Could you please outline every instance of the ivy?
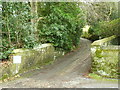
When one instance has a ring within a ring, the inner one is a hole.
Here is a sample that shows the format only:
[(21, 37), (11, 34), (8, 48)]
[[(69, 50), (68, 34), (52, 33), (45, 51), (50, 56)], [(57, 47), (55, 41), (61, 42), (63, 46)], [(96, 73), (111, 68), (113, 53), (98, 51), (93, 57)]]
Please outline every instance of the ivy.
[[(53, 44), (56, 48), (60, 48), (64, 50), (69, 51), (73, 49), (75, 47), (79, 45), (80, 38), (82, 29), (81, 28), (83, 27), (84, 21), (81, 16), (83, 15), (83, 13), (77, 5), (77, 3), (67, 3), (65, 2), (61, 3), (46, 3), (44, 4), (44, 8), (48, 8), (47, 9), (49, 12), (46, 14), (45, 13), (47, 12), (43, 11), (38, 13), (41, 13), (41, 15), (46, 15), (43, 21), (42, 19), (39, 23), (38, 27), (39, 31), (39, 35), (41, 39), (41, 42), (44, 43), (53, 43)], [(42, 7), (43, 9), (43, 6)]]
[(7, 59), (9, 54), (10, 54), (13, 49), (18, 48), (32, 48), (36, 43), (36, 39), (35, 39), (33, 31), (34, 31), (31, 25), (31, 21), (30, 21), (33, 17), (31, 15), (31, 11), (30, 13), (31, 8), (29, 4), (30, 3), (26, 3), (20, 2), (19, 3), (13, 2), (2, 2), (2, 19), (0, 23), (2, 23), (2, 46), (1, 46), (2, 48), (0, 53), (1, 55), (0, 59)]
[[(68, 51), (72, 50), (79, 45), (82, 28), (84, 24), (84, 20), (83, 18), (84, 14), (82, 10), (79, 7), (78, 3), (59, 2), (45, 3), (37, 2), (39, 3), (20, 2), (2, 2), (2, 19), (0, 22), (1, 24), (2, 22), (2, 31), (0, 31), (2, 34), (2, 44), (1, 46), (2, 48), (0, 53), (1, 55), (0, 59), (7, 59), (12, 50), (18, 48), (33, 48), (36, 44), (43, 43), (53, 43), (54, 46), (63, 50)], [(36, 14), (32, 12), (36, 6), (34, 7), (32, 6), (37, 5), (37, 14), (39, 15), (34, 15)], [(42, 17), (43, 18), (37, 21), (39, 22), (34, 22), (40, 17)], [(33, 23), (32, 21), (33, 19)], [(36, 28), (37, 26), (37, 30)]]

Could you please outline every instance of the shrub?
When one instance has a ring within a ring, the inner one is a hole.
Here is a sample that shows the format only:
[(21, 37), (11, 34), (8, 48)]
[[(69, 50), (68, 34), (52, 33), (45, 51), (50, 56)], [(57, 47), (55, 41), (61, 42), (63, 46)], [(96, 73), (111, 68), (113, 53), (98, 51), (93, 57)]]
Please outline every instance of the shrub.
[[(82, 18), (83, 13), (82, 12), (79, 7), (78, 7), (76, 3), (68, 3), (64, 2), (62, 3), (46, 3), (47, 6), (47, 10), (50, 11), (46, 14), (45, 15), (46, 11), (44, 14), (44, 11), (40, 12), (46, 17), (44, 19), (39, 22), (39, 26), (38, 26), (40, 38), (42, 43), (53, 43), (53, 44), (56, 48), (60, 48), (64, 50), (69, 51), (73, 49), (75, 47), (79, 45), (80, 38), (82, 30), (82, 28), (84, 24), (84, 20)], [(48, 6), (49, 4), (49, 8)], [(44, 7), (46, 7), (45, 5)]]
[(120, 28), (120, 23), (119, 25), (120, 19), (120, 18), (116, 19), (115, 19), (111, 21), (103, 21), (90, 27), (89, 32), (89, 34), (92, 36), (88, 38), (93, 41), (96, 40), (100, 39), (98, 38), (103, 38), (108, 37), (114, 35), (116, 35), (119, 39), (120, 35), (120, 30), (117, 29)]
[(120, 26), (119, 21), (120, 23), (120, 18), (113, 20), (109, 22), (101, 22), (100, 25), (100, 30), (98, 31), (100, 36), (105, 37), (111, 36), (114, 35), (119, 36), (120, 35), (120, 31), (118, 29)]
[(1, 54), (0, 59), (7, 59), (9, 54), (10, 54), (13, 49), (18, 48), (32, 48), (34, 45), (36, 41), (33, 34), (34, 29), (33, 31), (31, 24), (31, 21), (30, 21), (32, 17), (31, 18), (31, 14), (30, 10), (31, 8), (29, 4), (28, 3), (24, 3), (20, 2), (19, 3), (13, 2), (2, 2), (2, 20), (0, 22), (2, 25), (2, 31), (0, 31), (2, 34), (2, 42), (1, 40), (2, 44), (1, 46), (2, 48), (0, 54)]

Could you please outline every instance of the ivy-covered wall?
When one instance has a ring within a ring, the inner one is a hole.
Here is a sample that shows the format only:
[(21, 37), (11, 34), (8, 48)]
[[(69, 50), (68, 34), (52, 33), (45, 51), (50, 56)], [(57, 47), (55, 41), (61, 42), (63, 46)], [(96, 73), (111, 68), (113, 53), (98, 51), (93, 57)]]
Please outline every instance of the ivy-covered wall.
[(111, 36), (111, 37), (106, 38), (93, 42), (91, 48), (93, 61), (92, 64), (92, 70), (93, 72), (103, 76), (106, 77), (114, 78), (118, 78), (118, 62), (119, 56), (118, 56), (120, 52), (120, 46), (115, 45), (111, 45), (110, 41), (115, 38), (115, 36)]

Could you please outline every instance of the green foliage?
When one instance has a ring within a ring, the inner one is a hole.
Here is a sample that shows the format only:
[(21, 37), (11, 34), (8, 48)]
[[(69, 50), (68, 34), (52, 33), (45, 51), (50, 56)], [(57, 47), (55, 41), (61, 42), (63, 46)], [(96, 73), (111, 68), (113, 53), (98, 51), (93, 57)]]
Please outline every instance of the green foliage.
[(116, 19), (115, 19), (111, 21), (103, 21), (95, 25), (90, 27), (89, 31), (89, 35), (90, 33), (91, 37), (89, 37), (89, 39), (95, 41), (93, 40), (98, 40), (100, 36), (102, 38), (108, 37), (113, 35), (117, 35), (115, 36), (120, 37), (120, 31), (118, 30), (120, 27), (120, 23), (119, 25), (120, 19), (120, 18)]
[(92, 72), (96, 73), (105, 77), (116, 78), (118, 78), (118, 55), (119, 51), (117, 50), (108, 50), (110, 49), (106, 50), (102, 49), (99, 45), (97, 48), (96, 46), (96, 50), (93, 54), (92, 70)]
[[(71, 50), (79, 44), (81, 33), (84, 22), (83, 18), (82, 17), (83, 13), (77, 5), (77, 3), (68, 3), (64, 2), (60, 3), (41, 3), (39, 4), (45, 5), (40, 8), (44, 8), (43, 7), (46, 9), (38, 12), (41, 14), (38, 16), (44, 16), (44, 19), (39, 21), (39, 25), (38, 26), (40, 38), (42, 43), (53, 43), (54, 46), (58, 48), (60, 48), (64, 50), (69, 51)], [(48, 12), (45, 11), (47, 10)]]
[(91, 37), (91, 33), (90, 35), (89, 30), (90, 26), (89, 25), (85, 25), (87, 26), (84, 26), (83, 30), (82, 35), (81, 37), (89, 39)]
[(113, 35), (120, 36), (120, 31), (117, 29), (120, 28), (120, 23), (119, 25), (120, 19), (120, 18), (117, 19), (113, 20), (109, 22), (105, 21), (100, 23), (98, 27), (100, 29), (97, 30), (97, 34), (102, 37), (108, 37)]
[(83, 38), (89, 39), (91, 36), (91, 34), (87, 32), (84, 32), (82, 35)]
[[(6, 59), (13, 49), (18, 48), (31, 48), (35, 45), (40, 41), (42, 43), (53, 43), (54, 46), (58, 48), (61, 48), (67, 51), (71, 50), (79, 44), (80, 38), (81, 33), (84, 22), (83, 17), (83, 13), (80, 9), (77, 3), (36, 3), (38, 10), (37, 8), (38, 17), (43, 17), (42, 21), (40, 18), (38, 25), (36, 21), (37, 19), (36, 15), (30, 13), (33, 11), (34, 7), (28, 2), (6, 2), (2, 2), (2, 19), (0, 23), (2, 23), (2, 31), (0, 31), (2, 34), (2, 48), (0, 53), (1, 55), (0, 59)], [(39, 32), (35, 31), (35, 27), (37, 24), (38, 26)], [(39, 41), (38, 39), (37, 35), (38, 37), (39, 35)], [(33, 22), (31, 21), (32, 19), (33, 21)], [(33, 25), (34, 23), (34, 27)]]
[(118, 79), (105, 78), (99, 75), (94, 73), (90, 73), (88, 76), (88, 77), (99, 80), (106, 81), (118, 82)]
[(84, 7), (82, 8), (86, 10), (86, 14), (87, 18), (85, 19), (87, 19), (87, 23), (90, 25), (95, 25), (102, 21), (108, 21), (113, 20), (118, 18), (118, 2), (87, 2), (89, 3), (85, 3)]
[[(95, 33), (97, 32), (94, 31), (97, 31), (95, 27), (91, 26), (90, 27), (88, 30), (88, 32), (83, 32), (82, 35), (83, 38), (86, 38), (92, 41), (98, 40), (99, 39), (99, 35)], [(96, 26), (96, 25), (95, 24), (95, 26)]]
[(2, 49), (1, 55), (0, 59), (6, 59), (7, 57), (11, 52), (14, 48), (24, 48), (22, 47), (28, 48), (32, 48), (36, 41), (33, 34), (33, 29), (31, 25), (31, 21), (30, 21), (33, 17), (31, 15), (30, 9), (31, 9), (28, 3), (18, 2), (20, 3), (6, 2), (2, 2), (2, 19), (0, 23), (2, 23), (2, 31), (1, 30), (0, 32), (2, 32)]
[[(86, 16), (87, 24), (90, 25), (90, 28), (88, 33), (84, 35), (84, 37), (90, 39), (92, 41), (98, 40), (98, 39), (114, 35), (118, 34), (120, 35), (119, 33), (117, 34), (118, 30), (116, 29), (118, 29), (118, 25), (117, 22), (118, 22), (117, 18), (119, 18), (118, 15), (118, 2), (103, 2), (99, 3), (95, 2), (87, 2), (89, 3), (84, 3), (83, 7), (82, 7), (85, 11), (86, 12)], [(115, 30), (112, 29), (114, 28)]]

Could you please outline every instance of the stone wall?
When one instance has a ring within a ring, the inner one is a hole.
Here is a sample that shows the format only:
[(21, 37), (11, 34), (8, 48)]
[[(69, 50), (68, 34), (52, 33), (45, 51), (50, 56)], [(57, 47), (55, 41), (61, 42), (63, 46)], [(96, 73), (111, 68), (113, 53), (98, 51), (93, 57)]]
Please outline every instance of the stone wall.
[(91, 48), (93, 61), (92, 66), (92, 70), (93, 72), (106, 77), (114, 78), (118, 78), (118, 62), (120, 50), (120, 46), (114, 45), (113, 45), (109, 42), (115, 38), (115, 36), (112, 36), (110, 37), (99, 40), (96, 41), (92, 43), (92, 44)]
[[(41, 66), (52, 63), (56, 58), (56, 57), (61, 56), (62, 56), (62, 52), (58, 51), (60, 52), (55, 51), (54, 47), (50, 44), (41, 44), (43, 45), (39, 45), (35, 47), (32, 49), (17, 49), (13, 50), (12, 54), (10, 56), (11, 60), (8, 64), (7, 62), (7, 65), (2, 65), (4, 66), (0, 67), (1, 71), (0, 72), (0, 78), (5, 77), (13, 76), (14, 75), (18, 73), (22, 73), (29, 70), (34, 69), (40, 68)], [(14, 56), (18, 56), (21, 57), (21, 63), (19, 63), (19, 59), (16, 61), (18, 62), (17, 64), (14, 60), (13, 62), (13, 58)]]

